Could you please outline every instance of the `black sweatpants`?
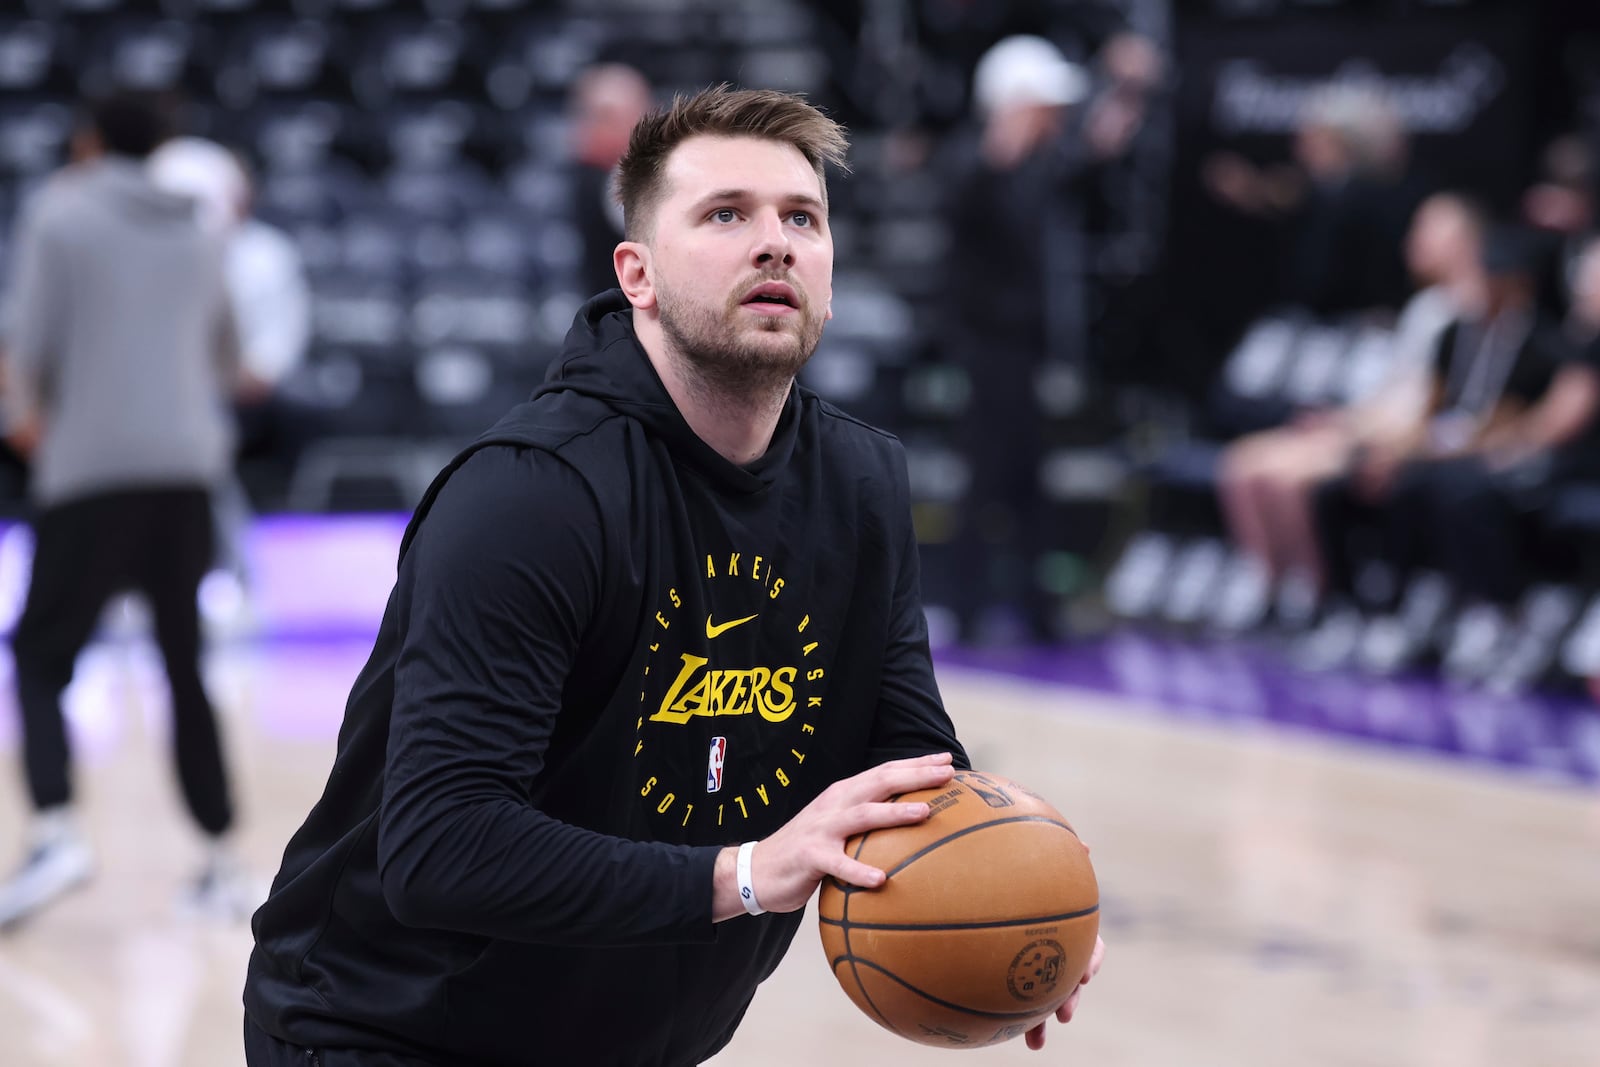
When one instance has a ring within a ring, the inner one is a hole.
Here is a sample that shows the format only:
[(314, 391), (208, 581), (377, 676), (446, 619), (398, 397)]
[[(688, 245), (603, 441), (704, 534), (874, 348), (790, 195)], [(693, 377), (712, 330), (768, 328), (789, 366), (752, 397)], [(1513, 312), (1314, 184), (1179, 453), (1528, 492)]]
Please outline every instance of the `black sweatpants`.
[[(1547, 501), (1559, 479), (1549, 457), (1505, 470), (1493, 470), (1477, 455), (1411, 462), (1400, 469), (1390, 496), (1379, 505), (1359, 501), (1348, 479), (1336, 479), (1318, 488), (1315, 501), (1319, 539), (1329, 566), (1330, 587), (1339, 592), (1353, 592), (1355, 571), (1363, 558), (1379, 557), (1393, 566), (1402, 579), (1421, 566), (1443, 571), (1461, 596), (1505, 604), (1514, 602), (1531, 580), (1526, 543), (1528, 516)], [(1363, 524), (1368, 535), (1366, 546), (1361, 545)]]
[(321, 1049), (317, 1050), (289, 1044), (263, 1030), (246, 1016), (244, 1023), (244, 1042), (247, 1067), (439, 1067), (429, 1061), (382, 1051), (346, 1049), (334, 1050)]
[(1342, 596), (1356, 596), (1358, 572), (1369, 562), (1382, 562), (1392, 569), (1397, 579), (1384, 602), (1365, 605), (1374, 610), (1394, 610), (1405, 582), (1417, 568), (1433, 564), (1431, 551), (1436, 511), (1434, 500), (1437, 484), (1428, 463), (1409, 463), (1400, 468), (1387, 496), (1380, 501), (1363, 500), (1351, 475), (1340, 475), (1321, 484), (1313, 493), (1313, 510), (1319, 550), (1325, 562), (1328, 592)]
[(25, 767), (33, 805), (42, 810), (71, 800), (70, 755), (60, 698), (110, 596), (122, 591), (138, 591), (148, 597), (171, 691), (176, 765), (185, 801), (202, 830), (215, 836), (232, 823), (232, 808), (215, 715), (200, 678), (201, 634), (196, 592), (213, 556), (213, 529), (209, 492), (199, 487), (110, 492), (82, 498), (42, 510), (34, 522), (35, 554), (25, 608), (13, 639), (18, 695), (23, 721)]

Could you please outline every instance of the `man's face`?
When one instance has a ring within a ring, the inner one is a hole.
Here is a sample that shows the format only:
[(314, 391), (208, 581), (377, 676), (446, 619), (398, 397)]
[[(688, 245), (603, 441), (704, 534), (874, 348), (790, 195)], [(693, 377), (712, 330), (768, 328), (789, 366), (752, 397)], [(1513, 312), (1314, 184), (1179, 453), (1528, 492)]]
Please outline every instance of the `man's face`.
[(669, 157), (664, 174), (664, 195), (655, 210), (649, 273), (656, 295), (662, 331), (678, 352), (706, 378), (728, 386), (782, 384), (798, 372), (814, 351), (830, 313), (833, 248), (819, 177), (799, 150), (785, 143), (746, 137), (697, 136), (682, 143)]
[(1414, 277), (1424, 284), (1432, 284), (1449, 276), (1458, 263), (1474, 261), (1479, 254), (1469, 221), (1463, 211), (1449, 200), (1433, 198), (1426, 201), (1417, 211), (1407, 237), (1406, 256), (1409, 268)]

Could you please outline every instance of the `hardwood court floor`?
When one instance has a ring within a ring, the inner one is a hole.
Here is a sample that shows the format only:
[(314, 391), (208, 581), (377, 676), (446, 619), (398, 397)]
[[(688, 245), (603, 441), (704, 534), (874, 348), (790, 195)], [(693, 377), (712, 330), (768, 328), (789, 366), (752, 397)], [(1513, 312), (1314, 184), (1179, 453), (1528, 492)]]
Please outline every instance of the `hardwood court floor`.
[[(976, 764), (1026, 782), (1054, 802), (1090, 841), (1102, 888), (1108, 960), (1072, 1026), (1054, 1030), (1043, 1055), (1013, 1045), (957, 1055), (912, 1045), (879, 1030), (835, 987), (810, 921), (717, 1067), (816, 1065), (1067, 1063), (1118, 1067), (1592, 1067), (1600, 1062), (1600, 791), (1308, 734), (1198, 722), (1128, 700), (970, 671), (944, 671), (945, 694)], [(241, 983), (249, 932), (180, 916), (172, 900), (198, 853), (165, 769), (160, 680), (149, 648), (136, 643), (92, 649), (69, 700), (85, 762), (80, 778), (102, 866), (94, 884), (0, 944), (0, 1062), (10, 1067), (238, 1067)], [(323, 783), (346, 690), (369, 646), (362, 642), (225, 648), (213, 654), (211, 674), (238, 763), (246, 850), (265, 875)], [(12, 859), (20, 826), (20, 786), (0, 808), (0, 862)], [(0, 749), (14, 757), (8, 677), (1, 676)]]

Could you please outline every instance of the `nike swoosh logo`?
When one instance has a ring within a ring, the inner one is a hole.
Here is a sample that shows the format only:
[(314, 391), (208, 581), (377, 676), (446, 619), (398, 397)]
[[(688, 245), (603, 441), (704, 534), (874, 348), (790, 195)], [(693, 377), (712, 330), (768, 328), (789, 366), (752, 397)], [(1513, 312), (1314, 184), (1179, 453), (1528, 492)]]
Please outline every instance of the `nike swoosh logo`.
[(758, 614), (714, 625), (711, 614), (707, 618), (705, 631), (707, 639), (714, 639), (729, 630), (759, 618)]

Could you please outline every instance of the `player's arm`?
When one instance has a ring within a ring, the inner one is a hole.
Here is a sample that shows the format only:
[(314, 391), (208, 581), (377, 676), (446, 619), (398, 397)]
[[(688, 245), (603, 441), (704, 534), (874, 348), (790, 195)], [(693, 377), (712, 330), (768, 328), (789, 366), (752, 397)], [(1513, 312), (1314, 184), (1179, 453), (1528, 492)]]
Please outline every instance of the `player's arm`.
[(718, 849), (637, 842), (595, 833), (554, 819), (529, 803), (542, 769), (577, 650), (600, 602), (606, 533), (598, 504), (576, 472), (541, 450), (491, 447), (478, 452), (451, 476), (418, 529), (402, 561), (395, 595), (405, 628), (397, 664), (378, 841), (379, 870), (385, 899), (398, 919), (407, 924), (531, 942), (595, 945), (712, 940), (712, 872)]
[(890, 534), (897, 546), (891, 558), (896, 566), (887, 641), (883, 653), (879, 698), (869, 745), (870, 764), (933, 752), (951, 752), (958, 768), (970, 769), (970, 763), (941, 700), (929, 648), (927, 624), (921, 597), (919, 551), (911, 518), (909, 485), (903, 449), (895, 443), (892, 476), (894, 489), (889, 506)]

